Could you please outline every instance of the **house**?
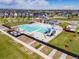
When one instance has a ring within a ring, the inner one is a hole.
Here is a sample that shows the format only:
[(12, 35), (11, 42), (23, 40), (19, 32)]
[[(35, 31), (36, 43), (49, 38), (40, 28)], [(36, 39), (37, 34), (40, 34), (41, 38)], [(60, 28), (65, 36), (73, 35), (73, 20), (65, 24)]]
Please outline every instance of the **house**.
[(49, 24), (54, 25), (59, 25), (61, 23), (59, 21), (55, 20), (52, 20), (48, 21)]
[(78, 24), (76, 24), (72, 23), (74, 24), (69, 24), (66, 26), (66, 30), (73, 32), (75, 32), (76, 28), (78, 28), (78, 32), (79, 32), (79, 28)]

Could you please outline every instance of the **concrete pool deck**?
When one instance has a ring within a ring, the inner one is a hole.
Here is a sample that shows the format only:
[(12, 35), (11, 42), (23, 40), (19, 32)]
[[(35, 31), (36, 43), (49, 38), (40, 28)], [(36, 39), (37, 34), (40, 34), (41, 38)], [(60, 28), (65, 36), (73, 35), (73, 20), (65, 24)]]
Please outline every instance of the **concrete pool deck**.
[[(57, 25), (54, 27), (56, 29), (56, 33), (50, 37), (43, 34), (40, 35), (41, 38), (39, 39), (37, 37), (36, 39), (43, 41), (43, 42), (48, 42), (55, 38), (57, 36), (64, 30), (62, 29), (63, 28)], [(37, 36), (40, 33), (36, 34)], [(45, 36), (45, 37), (44, 37)], [(43, 38), (42, 37), (43, 37)], [(43, 39), (43, 40), (42, 40)]]
[(61, 27), (57, 25), (56, 27), (55, 25), (56, 32), (53, 36), (49, 37), (46, 37), (48, 38), (44, 40), (44, 42), (48, 42), (55, 38), (57, 36), (63, 31), (62, 27)]
[(23, 30), (19, 30), (19, 32), (20, 32), (33, 37), (44, 42), (48, 42), (53, 39), (63, 31), (62, 27), (61, 27), (57, 25), (52, 26), (54, 25), (49, 25), (54, 28), (56, 32), (54, 35), (50, 36), (50, 37), (45, 35), (44, 33), (36, 32), (37, 31), (41, 29), (39, 29), (34, 31), (30, 33), (27, 32)]

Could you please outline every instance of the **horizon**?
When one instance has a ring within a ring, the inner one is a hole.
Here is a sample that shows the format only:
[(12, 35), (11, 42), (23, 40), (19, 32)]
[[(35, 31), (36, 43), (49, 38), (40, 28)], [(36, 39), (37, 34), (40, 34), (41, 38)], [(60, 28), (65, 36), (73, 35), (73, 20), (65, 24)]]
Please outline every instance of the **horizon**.
[(10, 9), (15, 10), (79, 10), (79, 9), (28, 9), (16, 8), (17, 9), (13, 8), (0, 8), (0, 10), (4, 9), (5, 10), (12, 10)]
[(0, 0), (0, 9), (29, 9), (36, 10), (40, 10), (44, 9), (45, 10), (49, 10), (62, 9), (66, 9), (69, 10), (67, 9), (75, 10), (79, 10), (79, 6), (78, 8), (79, 4), (79, 2), (78, 4), (79, 0)]

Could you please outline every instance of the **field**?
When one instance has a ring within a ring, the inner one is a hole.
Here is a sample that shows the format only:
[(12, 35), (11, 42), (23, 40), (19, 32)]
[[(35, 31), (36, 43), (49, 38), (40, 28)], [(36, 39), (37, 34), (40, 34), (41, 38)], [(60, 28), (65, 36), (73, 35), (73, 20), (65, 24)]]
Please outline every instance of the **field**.
[(75, 35), (75, 33), (67, 32), (63, 31), (65, 32), (63, 32), (58, 36), (54, 39), (49, 42), (49, 44), (53, 45), (60, 48), (73, 53), (79, 55), (79, 34)]
[(10, 26), (14, 26), (24, 24), (29, 23), (32, 19), (32, 17), (28, 17), (22, 18), (23, 17), (20, 17), (16, 18), (0, 18), (0, 24), (4, 24), (10, 27)]
[(0, 33), (0, 59), (30, 59), (29, 56), (21, 51), (20, 50), (19, 48), (20, 46), (13, 45), (12, 42), (11, 42), (9, 37), (5, 36), (5, 35)]
[[(28, 52), (27, 52), (23, 50), (24, 51), (21, 50), (22, 46), (23, 45), (17, 44), (12, 40), (12, 39), (5, 35), (0, 32), (0, 59), (38, 59), (36, 58), (41, 59), (43, 58), (41, 57), (35, 53), (31, 54), (32, 56), (29, 55)], [(31, 52), (31, 51), (30, 50), (30, 52)]]

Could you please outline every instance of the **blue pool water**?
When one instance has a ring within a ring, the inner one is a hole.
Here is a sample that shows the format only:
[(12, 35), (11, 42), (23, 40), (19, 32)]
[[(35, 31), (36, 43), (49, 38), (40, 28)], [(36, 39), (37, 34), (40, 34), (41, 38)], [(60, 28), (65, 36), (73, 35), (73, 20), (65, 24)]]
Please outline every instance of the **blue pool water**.
[(24, 25), (20, 25), (19, 28), (28, 32), (34, 32), (32, 31), (44, 33), (49, 29), (43, 27), (38, 24), (22, 24)]

